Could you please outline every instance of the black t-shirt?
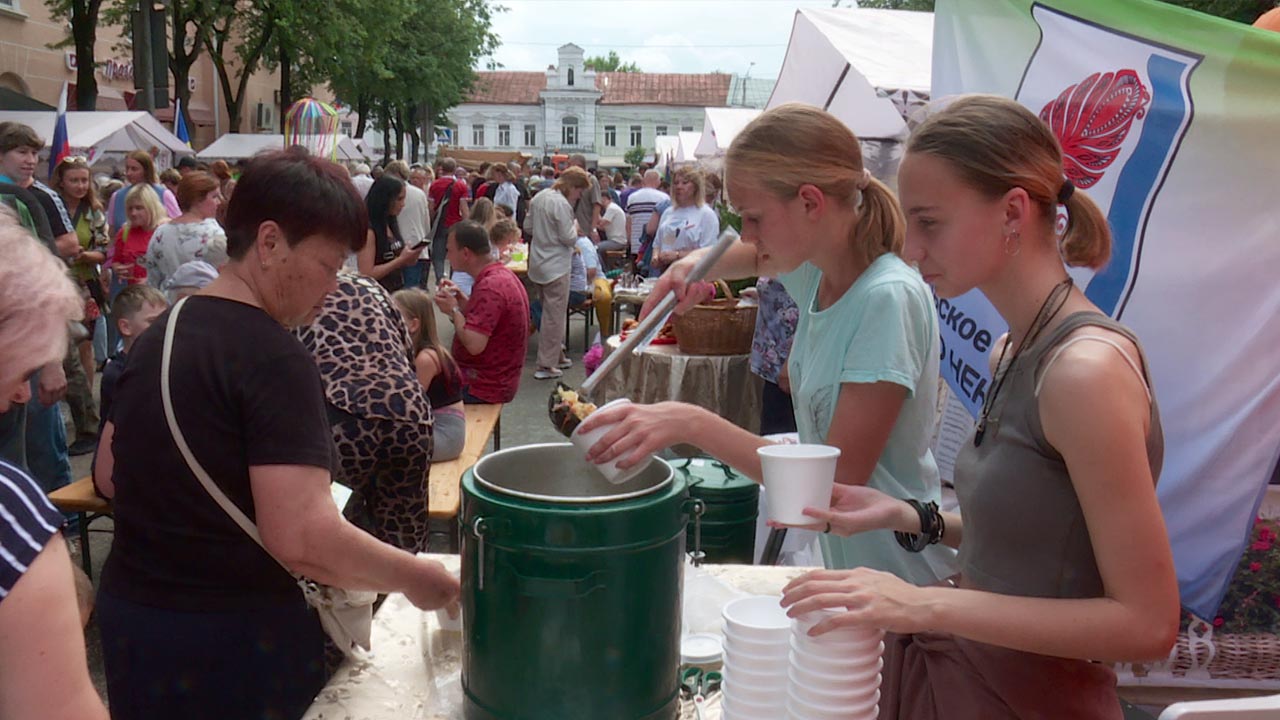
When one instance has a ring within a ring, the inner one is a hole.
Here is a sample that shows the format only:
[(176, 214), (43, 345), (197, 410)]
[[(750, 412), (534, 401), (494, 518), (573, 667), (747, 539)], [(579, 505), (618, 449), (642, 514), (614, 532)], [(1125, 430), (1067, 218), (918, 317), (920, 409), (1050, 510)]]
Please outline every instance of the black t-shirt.
[[(137, 340), (118, 382), (112, 416), (114, 430), (115, 539), (102, 576), (102, 589), (110, 594), (153, 607), (195, 611), (233, 610), (301, 601), (301, 595), (290, 575), (223, 512), (188, 468), (175, 445), (166, 422), (160, 390), (162, 347), (168, 316), (166, 312)], [(299, 341), (259, 308), (225, 299), (194, 295), (185, 305), (174, 338), (170, 387), (177, 421), (193, 454), (219, 487), (251, 520), (255, 517), (249, 475), (250, 466), (285, 464), (332, 468), (333, 442), (326, 418), (321, 383), (315, 363)]]
[(60, 196), (55, 191), (38, 181), (33, 181), (28, 189), (37, 200), (46, 214), (52, 233), (55, 238), (75, 231), (74, 226)]

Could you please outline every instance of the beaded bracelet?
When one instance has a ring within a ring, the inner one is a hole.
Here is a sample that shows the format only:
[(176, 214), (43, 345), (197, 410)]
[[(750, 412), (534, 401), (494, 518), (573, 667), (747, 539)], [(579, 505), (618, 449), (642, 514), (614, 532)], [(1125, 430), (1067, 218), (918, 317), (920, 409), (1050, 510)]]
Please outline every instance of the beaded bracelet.
[(917, 534), (895, 531), (894, 536), (899, 545), (905, 550), (918, 553), (930, 545), (939, 543), (945, 533), (945, 523), (936, 503), (932, 502), (923, 504), (913, 499), (904, 500), (917, 511), (921, 522), (921, 532)]

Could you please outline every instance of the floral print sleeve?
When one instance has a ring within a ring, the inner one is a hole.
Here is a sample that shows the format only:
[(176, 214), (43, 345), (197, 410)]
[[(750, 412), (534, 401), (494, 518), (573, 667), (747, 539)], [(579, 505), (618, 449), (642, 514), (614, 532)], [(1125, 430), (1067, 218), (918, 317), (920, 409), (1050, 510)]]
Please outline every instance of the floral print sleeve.
[(799, 308), (779, 280), (762, 277), (758, 281), (759, 305), (750, 361), (752, 372), (769, 382), (777, 383), (780, 372), (789, 355), (799, 316)]

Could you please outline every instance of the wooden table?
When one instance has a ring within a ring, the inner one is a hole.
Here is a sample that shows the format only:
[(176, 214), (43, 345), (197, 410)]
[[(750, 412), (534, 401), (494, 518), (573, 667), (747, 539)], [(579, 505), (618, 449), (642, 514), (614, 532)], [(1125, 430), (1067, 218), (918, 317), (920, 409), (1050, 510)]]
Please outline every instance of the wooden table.
[(109, 500), (99, 497), (95, 491), (91, 477), (85, 477), (48, 494), (48, 498), (55, 508), (65, 513), (75, 513), (78, 517), (78, 526), (81, 549), (82, 568), (88, 576), (92, 578), (92, 569), (89, 538), (89, 524), (100, 518), (112, 515), (112, 506)]
[(501, 450), (501, 421), (502, 404), (469, 404), (464, 406), (466, 414), (466, 437), (463, 451), (457, 459), (431, 463), (429, 478), (429, 518), (433, 520), (451, 520), (457, 516), (460, 506), (460, 480), (463, 473), (475, 464), (483, 454), (492, 435), (494, 451)]

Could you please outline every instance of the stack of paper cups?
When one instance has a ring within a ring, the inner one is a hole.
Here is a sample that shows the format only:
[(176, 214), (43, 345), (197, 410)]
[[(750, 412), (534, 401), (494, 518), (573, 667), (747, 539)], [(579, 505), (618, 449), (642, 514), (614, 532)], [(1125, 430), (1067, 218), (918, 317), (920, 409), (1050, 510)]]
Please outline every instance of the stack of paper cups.
[(790, 649), (791, 623), (777, 596), (754, 596), (731, 601), (723, 609), (724, 631), (724, 661), (722, 691), (722, 711), (724, 720), (777, 720), (785, 715), (788, 657)]
[(878, 713), (879, 691), (883, 661), (883, 631), (863, 628), (845, 628), (826, 632), (818, 636), (810, 636), (809, 631), (817, 623), (843, 610), (838, 609), (813, 612), (796, 618), (791, 626), (789, 666), (786, 699), (786, 717), (796, 720), (876, 720)]

